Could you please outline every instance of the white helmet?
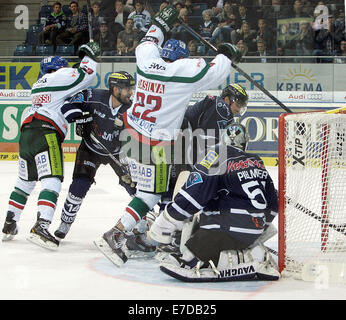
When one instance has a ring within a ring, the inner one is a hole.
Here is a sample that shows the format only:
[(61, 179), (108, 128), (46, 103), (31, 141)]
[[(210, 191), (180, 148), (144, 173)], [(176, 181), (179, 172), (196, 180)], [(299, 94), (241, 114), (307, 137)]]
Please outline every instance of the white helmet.
[(227, 145), (235, 147), (240, 149), (244, 151), (246, 151), (247, 145), (249, 140), (249, 136), (244, 126), (238, 123), (233, 123), (231, 124), (225, 128), (225, 132), (223, 136), (223, 142)]

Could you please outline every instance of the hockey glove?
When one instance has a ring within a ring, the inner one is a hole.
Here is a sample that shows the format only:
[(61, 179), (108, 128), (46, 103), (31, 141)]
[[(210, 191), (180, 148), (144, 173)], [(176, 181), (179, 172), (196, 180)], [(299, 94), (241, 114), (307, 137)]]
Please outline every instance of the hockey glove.
[(87, 135), (87, 134), (91, 132), (91, 123), (93, 120), (93, 119), (92, 115), (88, 114), (87, 114), (75, 120), (76, 126), (76, 134), (81, 137), (83, 137)]
[(177, 9), (169, 5), (165, 6), (157, 15), (156, 14), (152, 20), (152, 23), (157, 26), (163, 31), (161, 32), (167, 33), (170, 31), (177, 20), (179, 13)]
[(78, 50), (78, 55), (80, 59), (83, 59), (85, 55), (89, 56), (89, 57), (95, 61), (96, 61), (97, 57), (100, 55), (101, 51), (99, 44), (96, 42), (89, 42), (89, 43), (81, 45)]
[(240, 61), (242, 57), (242, 53), (238, 47), (232, 44), (228, 43), (223, 43), (218, 46), (218, 54), (223, 54), (229, 58), (232, 62), (236, 64)]
[(136, 183), (135, 183), (131, 180), (131, 176), (129, 174), (125, 174), (119, 178), (119, 184), (126, 189), (130, 196), (134, 195), (136, 192)]

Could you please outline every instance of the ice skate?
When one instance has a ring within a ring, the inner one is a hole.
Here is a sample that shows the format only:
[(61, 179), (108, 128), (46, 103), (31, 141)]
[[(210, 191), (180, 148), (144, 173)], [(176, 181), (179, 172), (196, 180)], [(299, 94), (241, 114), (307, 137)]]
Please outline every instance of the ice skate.
[(134, 233), (134, 235), (128, 238), (124, 247), (126, 254), (129, 258), (146, 258), (153, 257), (156, 253), (156, 245), (155, 245), (146, 238), (146, 234), (144, 233), (137, 233), (139, 234)]
[(124, 245), (126, 240), (124, 231), (119, 230), (116, 226), (103, 235), (102, 239), (98, 241), (94, 241), (95, 246), (113, 263), (117, 266), (120, 267), (126, 262), (128, 258), (123, 250)]
[(160, 243), (157, 247), (156, 251), (157, 253), (155, 257), (156, 260), (161, 263), (165, 262), (168, 258), (169, 258), (170, 254), (180, 254), (180, 249), (181, 231), (176, 231), (172, 239), (172, 243), (170, 244), (162, 244)]
[(60, 224), (60, 225), (56, 231), (54, 233), (55, 237), (56, 237), (62, 240), (63, 239), (65, 238), (71, 227), (71, 224), (69, 224), (65, 222), (62, 221)]
[(36, 223), (32, 228), (28, 237), (27, 240), (35, 244), (44, 248), (52, 250), (56, 250), (57, 249), (59, 245), (59, 241), (53, 236), (49, 233), (48, 229), (50, 224), (50, 221), (44, 219), (38, 218), (37, 222)]
[(2, 230), (3, 236), (2, 241), (9, 241), (13, 239), (14, 237), (18, 232), (17, 224), (15, 220), (13, 220), (14, 214), (13, 212), (9, 211), (8, 210), (7, 215), (4, 225), (4, 226)]

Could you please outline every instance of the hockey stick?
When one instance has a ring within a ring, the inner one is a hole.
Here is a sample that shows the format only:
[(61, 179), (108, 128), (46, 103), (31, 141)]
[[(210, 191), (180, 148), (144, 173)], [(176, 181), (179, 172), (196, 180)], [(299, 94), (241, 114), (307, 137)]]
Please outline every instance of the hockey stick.
[(112, 160), (116, 165), (117, 175), (119, 176), (123, 176), (126, 171), (124, 164), (123, 164), (109, 151), (107, 147), (102, 144), (95, 136), (93, 132), (90, 133), (90, 138), (105, 152), (107, 153), (107, 154)]
[[(233, 63), (232, 62), (232, 67), (243, 76), (250, 82), (266, 95), (279, 105), (284, 110), (289, 113), (292, 113), (292, 111), (274, 96), (267, 90), (257, 82), (251, 78), (248, 74), (239, 67)], [(197, 39), (203, 43), (217, 53), (218, 49), (216, 47), (206, 40), (199, 34), (189, 26), (182, 21), (184, 20), (179, 19), (179, 21), (183, 27)]]
[(90, 2), (90, 0), (87, 0), (88, 21), (89, 40), (91, 42), (95, 41), (94, 40), (93, 37), (92, 20), (92, 10)]
[(346, 224), (341, 225), (331, 224), (333, 223), (328, 223), (328, 220), (324, 219), (318, 215), (302, 205), (296, 202), (295, 202), (290, 198), (286, 196), (287, 202), (288, 204), (292, 204), (294, 207), (307, 215), (324, 224), (330, 228), (346, 236)]

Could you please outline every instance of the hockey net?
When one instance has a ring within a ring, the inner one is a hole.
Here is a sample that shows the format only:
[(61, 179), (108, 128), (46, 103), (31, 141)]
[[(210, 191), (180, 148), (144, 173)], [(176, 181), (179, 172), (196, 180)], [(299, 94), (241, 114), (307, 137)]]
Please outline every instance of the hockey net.
[(287, 114), (281, 114), (279, 121), (279, 268), (282, 275), (290, 275), (303, 280), (312, 281), (321, 276), (323, 272), (333, 281), (346, 282), (346, 155), (346, 116), (344, 108), (333, 112), (318, 112)]

